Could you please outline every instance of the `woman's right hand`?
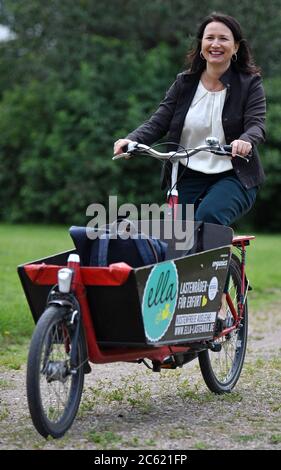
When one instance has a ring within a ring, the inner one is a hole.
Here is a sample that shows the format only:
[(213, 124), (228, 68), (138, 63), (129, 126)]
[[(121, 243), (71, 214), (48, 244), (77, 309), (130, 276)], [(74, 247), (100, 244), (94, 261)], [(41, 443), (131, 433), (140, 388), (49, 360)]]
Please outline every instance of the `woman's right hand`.
[(126, 139), (118, 139), (114, 144), (114, 155), (117, 155), (123, 153), (124, 151), (122, 147), (128, 144), (133, 141)]

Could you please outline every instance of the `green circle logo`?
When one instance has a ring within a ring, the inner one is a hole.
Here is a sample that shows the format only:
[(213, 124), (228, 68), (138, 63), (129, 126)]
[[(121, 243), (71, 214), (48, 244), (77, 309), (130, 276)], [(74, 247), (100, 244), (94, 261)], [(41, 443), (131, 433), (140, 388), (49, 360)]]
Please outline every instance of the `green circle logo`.
[(152, 270), (147, 280), (144, 292), (142, 304), (142, 310), (145, 332), (148, 339), (152, 341), (157, 341), (162, 338), (171, 323), (177, 302), (178, 286), (178, 276), (176, 267), (173, 261), (168, 261), (155, 266)]

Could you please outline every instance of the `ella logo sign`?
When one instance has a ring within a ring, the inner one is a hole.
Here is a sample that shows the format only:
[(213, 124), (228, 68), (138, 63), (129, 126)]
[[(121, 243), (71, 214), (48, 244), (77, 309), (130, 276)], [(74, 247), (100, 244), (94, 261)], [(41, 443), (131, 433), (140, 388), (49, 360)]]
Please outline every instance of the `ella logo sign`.
[(163, 337), (169, 326), (173, 317), (177, 302), (178, 288), (178, 276), (176, 267), (173, 261), (168, 261), (155, 266), (152, 270), (147, 280), (144, 292), (142, 306), (142, 310), (145, 332), (148, 339), (152, 341), (157, 341)]

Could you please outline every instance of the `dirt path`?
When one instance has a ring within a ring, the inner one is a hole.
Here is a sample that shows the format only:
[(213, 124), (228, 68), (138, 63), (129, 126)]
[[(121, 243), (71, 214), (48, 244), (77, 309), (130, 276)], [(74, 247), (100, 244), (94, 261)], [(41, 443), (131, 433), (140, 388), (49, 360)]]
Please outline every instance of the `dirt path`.
[(34, 429), (27, 408), (25, 389), (25, 367), (18, 371), (0, 369), (0, 449), (185, 449), (281, 449), (281, 303), (272, 307), (269, 312), (256, 314), (251, 320), (248, 350), (242, 374), (234, 392), (228, 395), (218, 396), (209, 393), (204, 383), (196, 360), (180, 369), (173, 371), (162, 371), (161, 374), (152, 373), (142, 365), (120, 363), (94, 366), (92, 373), (87, 376), (82, 401), (78, 415), (72, 427), (62, 439), (57, 440), (41, 438)]

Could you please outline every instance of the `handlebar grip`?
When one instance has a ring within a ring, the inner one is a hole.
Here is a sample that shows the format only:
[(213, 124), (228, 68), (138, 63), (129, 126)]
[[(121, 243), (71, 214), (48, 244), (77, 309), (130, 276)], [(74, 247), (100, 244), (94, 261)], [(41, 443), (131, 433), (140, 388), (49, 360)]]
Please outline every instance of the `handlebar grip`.
[[(228, 153), (228, 154), (232, 154), (232, 146), (230, 145), (223, 145), (223, 147), (224, 151)], [(251, 150), (247, 156), (244, 156), (237, 154), (237, 157), (241, 158), (248, 162), (249, 162), (249, 157), (253, 156), (252, 155), (252, 151)]]
[(114, 155), (112, 159), (115, 160), (119, 159), (120, 158), (130, 158), (132, 155), (138, 144), (139, 143), (131, 141), (123, 146), (122, 147), (122, 153), (120, 154)]

